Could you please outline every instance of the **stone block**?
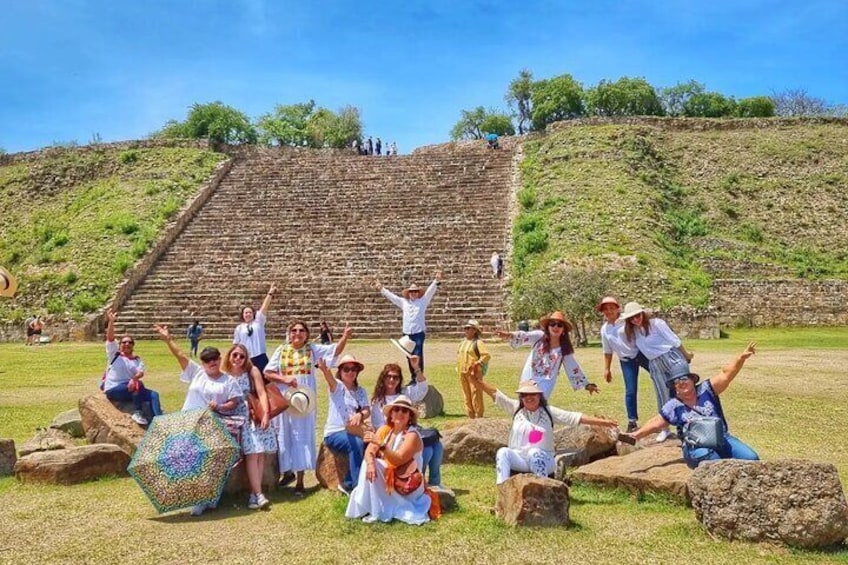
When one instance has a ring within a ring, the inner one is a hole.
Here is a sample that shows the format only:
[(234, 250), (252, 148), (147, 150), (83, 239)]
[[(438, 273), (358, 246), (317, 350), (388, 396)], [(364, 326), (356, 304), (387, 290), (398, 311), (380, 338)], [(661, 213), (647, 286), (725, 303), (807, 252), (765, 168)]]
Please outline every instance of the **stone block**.
[(52, 428), (40, 430), (34, 436), (23, 444), (19, 450), (21, 457), (28, 455), (35, 452), (48, 451), (71, 448), (76, 446), (74, 439), (67, 433), (61, 430)]
[(342, 454), (338, 454), (329, 449), (323, 442), (320, 446), (316, 464), (316, 477), (319, 484), (323, 487), (334, 491), (339, 485), (344, 483), (344, 479), (349, 467), (348, 457)]
[(444, 414), (444, 400), (441, 394), (435, 386), (429, 385), (427, 392), (423, 400), (419, 403), (416, 406), (419, 412), (419, 418), (424, 419), (436, 417)]
[(15, 465), (14, 471), (16, 478), (25, 483), (75, 484), (107, 476), (127, 476), (127, 467), (131, 458), (117, 446), (109, 444), (100, 444), (57, 450), (36, 452), (19, 459)]
[(50, 428), (58, 429), (68, 433), (70, 435), (75, 438), (83, 438), (85, 435), (82, 425), (81, 416), (79, 410), (75, 408), (62, 413), (56, 416), (50, 424)]
[[(246, 464), (245, 460), (241, 460), (237, 466), (232, 470), (225, 486), (224, 492), (228, 494), (250, 493), (250, 486), (246, 470)], [(265, 453), (262, 481), (262, 491), (266, 494), (276, 489), (279, 473), (279, 469), (277, 453)]]
[(144, 435), (145, 430), (131, 419), (130, 414), (122, 412), (109, 401), (103, 393), (96, 393), (80, 399), (79, 407), (83, 429), (88, 442), (92, 444), (106, 443), (117, 445), (130, 456), (134, 454), (137, 447)]
[(0, 477), (12, 475), (14, 471), (14, 467), (17, 460), (16, 448), (14, 440), (10, 439), (0, 439)]
[(455, 492), (451, 489), (439, 486), (431, 486), (430, 489), (438, 495), (441, 508), (443, 512), (444, 512), (457, 508), (457, 501)]
[(498, 496), (495, 511), (496, 515), (510, 526), (569, 526), (569, 490), (566, 484), (558, 480), (537, 477), (530, 474), (519, 474), (508, 479), (498, 487)]
[(827, 547), (842, 543), (848, 536), (848, 507), (837, 470), (832, 464), (797, 460), (784, 460), (767, 462), (732, 460), (720, 460), (703, 463), (693, 471), (688, 487), (697, 518), (710, 534), (725, 538), (759, 542), (777, 542), (810, 549)]

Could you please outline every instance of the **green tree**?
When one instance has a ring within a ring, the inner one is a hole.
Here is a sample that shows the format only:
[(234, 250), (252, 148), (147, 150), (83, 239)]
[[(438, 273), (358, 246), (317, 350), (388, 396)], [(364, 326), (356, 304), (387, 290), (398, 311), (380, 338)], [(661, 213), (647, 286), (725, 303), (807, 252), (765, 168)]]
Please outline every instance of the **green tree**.
[(659, 98), (664, 110), (665, 114), (669, 116), (679, 116), (683, 115), (683, 109), (686, 102), (693, 96), (705, 92), (705, 85), (694, 80), (690, 80), (685, 83), (678, 83), (674, 86), (660, 89)]
[(231, 144), (256, 143), (258, 136), (256, 131), (249, 118), (243, 113), (218, 101), (205, 104), (196, 103), (192, 105), (185, 122), (170, 121), (154, 136), (170, 138), (180, 138), (209, 139), (213, 141)]
[(472, 110), (462, 110), (460, 119), (452, 128), (450, 134), (452, 140), (469, 139), (482, 139), (488, 133), (494, 133), (500, 136), (514, 135), (515, 131), (510, 117), (494, 109), (486, 110), (482, 105)]
[(505, 98), (509, 106), (515, 113), (517, 121), (519, 135), (525, 133), (531, 125), (532, 117), (532, 109), (531, 98), (533, 87), (532, 72), (527, 69), (522, 69), (517, 77), (510, 82)]
[(262, 114), (257, 121), (257, 126), (259, 130), (259, 138), (262, 143), (267, 145), (294, 146), (301, 146), (309, 142), (309, 137), (307, 129), (307, 123), (315, 108), (315, 103), (312, 99), (307, 102), (288, 105), (276, 105), (273, 113)]
[(688, 117), (707, 117), (711, 118), (726, 117), (735, 115), (737, 103), (732, 97), (727, 97), (717, 92), (705, 92), (691, 96), (683, 105), (683, 114)]
[(573, 79), (570, 74), (564, 74), (553, 78), (539, 81), (533, 83), (531, 97), (531, 107), (532, 125), (534, 130), (544, 130), (547, 125), (556, 121), (574, 118), (585, 115), (583, 100), (583, 89), (581, 84)]
[(764, 96), (746, 98), (739, 100), (737, 107), (737, 115), (741, 117), (773, 117), (775, 114), (775, 105), (771, 98)]
[(622, 77), (614, 82), (604, 80), (600, 81), (596, 87), (590, 89), (585, 93), (587, 113), (600, 116), (659, 115), (663, 115), (663, 109), (654, 87), (643, 78)]
[(361, 138), (362, 127), (358, 109), (352, 106), (344, 106), (337, 114), (326, 108), (318, 108), (308, 119), (306, 129), (310, 147), (324, 147), (343, 148), (347, 146), (355, 139)]

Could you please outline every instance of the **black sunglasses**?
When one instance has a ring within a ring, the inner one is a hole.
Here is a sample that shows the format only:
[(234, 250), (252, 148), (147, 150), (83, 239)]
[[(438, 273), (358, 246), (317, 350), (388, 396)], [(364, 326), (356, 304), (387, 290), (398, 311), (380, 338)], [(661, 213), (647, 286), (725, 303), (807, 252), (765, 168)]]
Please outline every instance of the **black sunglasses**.
[(550, 321), (548, 325), (550, 326), (548, 327), (557, 327), (564, 328), (565, 326), (565, 324), (561, 322), (557, 321)]

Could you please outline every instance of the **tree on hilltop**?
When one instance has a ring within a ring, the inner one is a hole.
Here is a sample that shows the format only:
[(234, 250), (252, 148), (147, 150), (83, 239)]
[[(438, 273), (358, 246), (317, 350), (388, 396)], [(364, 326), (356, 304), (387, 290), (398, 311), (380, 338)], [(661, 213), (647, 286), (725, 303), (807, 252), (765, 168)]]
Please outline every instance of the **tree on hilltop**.
[(796, 117), (807, 116), (811, 117), (838, 116), (848, 115), (845, 105), (830, 104), (824, 99), (809, 95), (805, 89), (789, 89), (779, 92), (773, 92), (770, 98), (775, 106), (775, 115), (783, 117)]
[(262, 114), (257, 122), (261, 142), (268, 145), (291, 146), (327, 147), (342, 148), (348, 146), (355, 139), (361, 138), (362, 126), (359, 110), (352, 106), (345, 106), (336, 113), (326, 108), (317, 107), (313, 99), (307, 102), (288, 105), (277, 105), (273, 113)]
[(683, 115), (685, 104), (691, 97), (705, 92), (705, 85), (694, 80), (690, 80), (685, 83), (678, 82), (675, 86), (669, 87), (661, 88), (659, 92), (659, 98), (666, 115), (674, 117)]
[(585, 96), (587, 113), (599, 116), (663, 115), (663, 108), (655, 90), (644, 78), (621, 77), (615, 82), (601, 80), (598, 85), (588, 90)]
[(460, 119), (452, 128), (450, 134), (452, 140), (469, 139), (482, 139), (488, 133), (494, 133), (500, 136), (514, 135), (515, 131), (511, 117), (494, 109), (486, 110), (482, 105), (472, 110), (462, 110)]
[(539, 131), (545, 129), (546, 125), (556, 121), (571, 119), (585, 115), (583, 100), (583, 86), (569, 74), (564, 74), (553, 78), (534, 82), (532, 86), (531, 100), (532, 110), (531, 116), (533, 129)]
[(308, 120), (315, 107), (314, 99), (307, 102), (288, 105), (279, 105), (275, 106), (274, 112), (261, 115), (257, 121), (260, 142), (266, 145), (293, 146), (301, 146), (307, 144), (309, 140), (307, 129)]
[(354, 139), (360, 139), (362, 135), (362, 126), (358, 108), (349, 105), (344, 107), (337, 113), (325, 108), (319, 108), (308, 118), (307, 129), (310, 147), (324, 147), (343, 148), (349, 146)]
[(683, 104), (683, 115), (687, 117), (705, 117), (712, 118), (727, 117), (735, 115), (737, 110), (737, 102), (731, 97), (727, 97), (720, 93), (716, 92), (703, 92), (692, 96)]
[(232, 144), (255, 143), (258, 138), (257, 133), (249, 118), (243, 113), (219, 101), (203, 104), (196, 103), (192, 105), (185, 121), (181, 122), (174, 120), (167, 122), (161, 131), (154, 133), (154, 137), (175, 138), (208, 139), (217, 142)]
[(773, 117), (775, 114), (775, 105), (772, 99), (766, 96), (756, 96), (739, 100), (737, 107), (737, 115), (740, 117)]
[(533, 88), (533, 83), (532, 72), (527, 69), (522, 69), (519, 73), (518, 77), (510, 82), (505, 98), (509, 106), (515, 113), (517, 119), (518, 133), (522, 134), (529, 130), (532, 120), (532, 108), (531, 99)]

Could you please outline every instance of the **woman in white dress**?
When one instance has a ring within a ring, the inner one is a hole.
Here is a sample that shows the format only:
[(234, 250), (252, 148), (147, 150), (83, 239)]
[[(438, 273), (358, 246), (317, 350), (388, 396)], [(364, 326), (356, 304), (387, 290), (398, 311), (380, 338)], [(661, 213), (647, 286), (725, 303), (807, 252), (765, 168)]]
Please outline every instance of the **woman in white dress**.
[(351, 494), (345, 514), (347, 518), (362, 518), (364, 522), (389, 522), (396, 519), (415, 526), (428, 522), (431, 498), (425, 490), (425, 483), (421, 472), (423, 443), (417, 430), (417, 411), (409, 398), (401, 395), (382, 409), (387, 423), (377, 431), (373, 442), (369, 444), (365, 456), (365, 465), (361, 467), (356, 487)]
[(520, 377), (520, 382), (534, 381), (544, 394), (545, 399), (550, 398), (557, 381), (560, 370), (564, 371), (574, 390), (585, 389), (591, 394), (598, 392), (598, 387), (589, 381), (574, 357), (574, 349), (568, 333), (574, 328), (562, 312), (557, 311), (540, 319), (541, 330), (508, 332), (498, 331), (499, 338), (510, 339), (511, 348), (515, 348), (525, 345), (531, 346), (532, 350), (528, 357)]
[[(309, 343), (309, 332), (307, 324), (299, 320), (294, 320), (288, 326), (287, 341), (275, 350), (264, 372), (266, 378), (276, 384), (283, 394), (289, 388), (307, 387), (315, 394), (317, 360), (322, 359), (331, 367), (335, 356), (341, 355), (352, 330), (347, 326), (337, 344), (324, 345)], [(274, 425), (278, 431), (278, 452), (281, 487), (289, 484), (296, 479), (295, 494), (301, 496), (304, 491), (304, 471), (314, 470), (317, 456), (315, 437), (316, 427), (316, 411), (312, 411), (304, 417), (295, 417), (285, 411), (274, 419)]]
[(499, 449), (496, 454), (496, 484), (500, 484), (508, 479), (513, 471), (524, 473), (528, 472), (541, 477), (546, 477), (555, 471), (555, 453), (553, 429), (555, 424), (573, 427), (583, 424), (608, 427), (616, 427), (618, 422), (605, 418), (588, 416), (578, 412), (567, 411), (548, 405), (543, 394), (543, 390), (531, 381), (522, 382), (516, 391), (519, 396), (518, 400), (510, 398), (490, 384), (479, 378), (479, 386), (494, 400), (496, 405), (513, 417), (508, 446)]
[(266, 333), (265, 329), (267, 313), (272, 299), (276, 291), (276, 286), (272, 283), (259, 310), (255, 311), (252, 306), (243, 306), (241, 313), (242, 322), (235, 327), (232, 344), (240, 344), (246, 347), (250, 355), (251, 363), (263, 372), (268, 363), (268, 359), (266, 351)]
[(262, 491), (262, 479), (265, 463), (265, 453), (272, 454), (277, 451), (276, 431), (270, 425), (268, 414), (270, 408), (262, 375), (257, 367), (253, 366), (250, 360), (248, 351), (244, 345), (239, 344), (231, 347), (224, 358), (222, 365), (223, 371), (231, 375), (236, 381), (245, 397), (253, 390), (264, 408), (263, 419), (257, 424), (250, 416), (247, 402), (240, 403), (239, 414), (246, 419), (242, 429), (241, 444), (245, 459), (246, 471), (251, 491), (248, 502), (248, 509), (265, 509), (271, 504)]

